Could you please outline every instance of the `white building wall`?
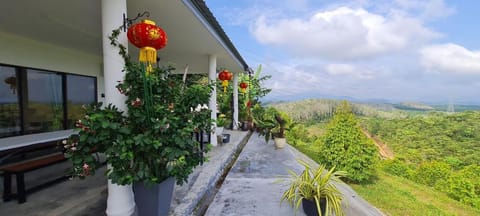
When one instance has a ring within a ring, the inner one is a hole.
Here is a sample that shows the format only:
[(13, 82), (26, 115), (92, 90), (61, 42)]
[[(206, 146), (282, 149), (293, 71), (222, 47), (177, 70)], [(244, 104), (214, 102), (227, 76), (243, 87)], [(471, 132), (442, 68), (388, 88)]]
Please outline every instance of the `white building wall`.
[(104, 91), (104, 85), (102, 69), (102, 56), (97, 56), (76, 50), (58, 46), (40, 41), (36, 41), (29, 38), (19, 36), (10, 34), (4, 32), (0, 32), (0, 63), (3, 64), (55, 71), (76, 74), (92, 76), (98, 77), (97, 78), (98, 100), (103, 101), (101, 95)]

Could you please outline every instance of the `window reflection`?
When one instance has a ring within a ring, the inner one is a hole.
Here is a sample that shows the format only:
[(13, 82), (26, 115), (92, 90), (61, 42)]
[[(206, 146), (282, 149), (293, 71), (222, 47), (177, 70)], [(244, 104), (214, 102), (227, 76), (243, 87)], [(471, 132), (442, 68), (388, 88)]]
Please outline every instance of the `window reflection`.
[(15, 69), (14, 67), (0, 66), (0, 137), (4, 137), (9, 136), (16, 135), (20, 134), (21, 130), (20, 111), (18, 96), (18, 80)]
[(84, 113), (83, 105), (87, 105), (95, 102), (96, 98), (96, 79), (92, 77), (81, 76), (77, 75), (67, 75), (67, 103), (68, 123), (68, 128), (73, 128), (74, 122), (82, 117)]
[(63, 107), (62, 78), (60, 74), (29, 69), (27, 72), (27, 98), (25, 114), (25, 133), (30, 133), (45, 132), (63, 129), (63, 120), (64, 118)]
[(84, 113), (83, 105), (87, 105), (96, 102), (97, 86), (95, 77), (54, 72), (37, 69), (30, 69), (16, 66), (0, 65), (0, 138), (29, 134), (47, 132), (73, 128), (75, 121), (83, 117)]

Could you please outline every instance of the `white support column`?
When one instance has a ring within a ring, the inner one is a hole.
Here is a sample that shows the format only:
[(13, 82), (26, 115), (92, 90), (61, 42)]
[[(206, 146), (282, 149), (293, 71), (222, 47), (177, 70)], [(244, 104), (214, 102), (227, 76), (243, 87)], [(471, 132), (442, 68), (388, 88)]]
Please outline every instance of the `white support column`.
[(238, 129), (239, 117), (239, 102), (238, 87), (239, 83), (238, 78), (238, 73), (234, 73), (233, 78), (233, 129)]
[[(112, 103), (121, 110), (126, 110), (125, 97), (116, 89), (117, 81), (123, 80), (123, 74), (122, 70), (124, 66), (124, 62), (122, 58), (118, 53), (118, 49), (112, 46), (108, 37), (112, 32), (116, 28), (123, 24), (123, 14), (127, 14), (126, 0), (102, 0), (102, 33), (103, 55), (103, 63), (105, 94), (105, 98), (106, 104)], [(108, 179), (108, 194), (106, 214), (109, 216), (132, 216), (135, 212), (135, 202), (134, 200), (132, 186), (130, 185), (123, 186), (114, 184)], [(126, 34), (122, 32), (118, 37), (118, 41), (126, 46), (128, 45)]]
[[(208, 76), (210, 83), (215, 84), (213, 85), (213, 89), (209, 102), (209, 107), (212, 111), (211, 116), (212, 119), (215, 123), (217, 118), (217, 91), (215, 83), (216, 83), (216, 69), (217, 65), (216, 61), (217, 59), (215, 55), (210, 55), (209, 58), (209, 67)], [(211, 134), (211, 143), (213, 146), (217, 146), (217, 134), (214, 133), (215, 129)], [(216, 127), (216, 122), (215, 124), (214, 126)]]

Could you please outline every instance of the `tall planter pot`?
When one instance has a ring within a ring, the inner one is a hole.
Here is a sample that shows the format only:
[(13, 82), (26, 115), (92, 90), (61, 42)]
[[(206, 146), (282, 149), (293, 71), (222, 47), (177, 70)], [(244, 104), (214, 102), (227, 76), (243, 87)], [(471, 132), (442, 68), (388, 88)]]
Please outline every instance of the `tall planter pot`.
[(274, 140), (275, 145), (277, 149), (281, 149), (285, 147), (286, 143), (286, 138), (279, 138), (275, 137)]
[[(302, 205), (304, 212), (307, 216), (320, 216), (319, 212), (318, 212), (315, 201), (310, 200), (302, 199)], [(320, 208), (322, 213), (321, 215), (325, 215), (326, 211), (326, 200), (325, 198), (321, 198), (320, 201)]]
[(173, 197), (173, 193), (175, 184), (175, 178), (171, 177), (160, 183), (155, 185), (149, 186), (144, 185), (143, 182), (135, 183), (134, 182), (133, 186), (135, 201), (137, 208), (138, 212), (138, 216), (163, 216), (168, 215), (170, 207), (171, 202)]
[(253, 127), (253, 123), (250, 121), (243, 121), (242, 124), (241, 129), (242, 127), (242, 131), (247, 131), (252, 129)]

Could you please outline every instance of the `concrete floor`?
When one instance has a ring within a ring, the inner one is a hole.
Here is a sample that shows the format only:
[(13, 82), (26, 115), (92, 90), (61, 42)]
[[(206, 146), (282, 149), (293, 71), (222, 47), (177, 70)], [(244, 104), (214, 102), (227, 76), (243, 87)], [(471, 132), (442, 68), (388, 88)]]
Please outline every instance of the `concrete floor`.
[[(315, 162), (288, 145), (282, 149), (275, 149), (273, 142), (266, 144), (263, 137), (253, 134), (246, 145), (233, 167), (226, 177), (225, 181), (206, 212), (205, 216), (234, 216), (238, 215), (247, 216), (286, 216), (295, 215), (295, 209), (287, 203), (280, 204), (280, 200), (283, 192), (288, 188), (288, 184), (287, 180), (289, 176), (287, 170), (289, 169), (299, 173), (303, 171), (303, 167), (297, 163), (296, 159), (301, 159), (310, 164), (318, 166)], [(347, 185), (342, 185), (340, 188), (344, 196), (344, 210), (347, 215), (358, 216), (379, 216), (383, 215), (380, 211), (368, 203), (359, 196)], [(296, 215), (305, 215), (301, 206), (296, 213)]]
[[(107, 181), (104, 174), (106, 165), (98, 170), (96, 175), (92, 176), (83, 180), (77, 178), (60, 182), (41, 189), (33, 193), (27, 194), (27, 202), (20, 204), (15, 200), (0, 203), (0, 216), (37, 216), (90, 215), (88, 214), (82, 214), (85, 210), (99, 205), (102, 200), (106, 200), (107, 193), (106, 186)], [(51, 166), (30, 172), (25, 175), (27, 188), (34, 186), (41, 182), (46, 182), (49, 178), (62, 176), (70, 165), (67, 161), (63, 163)], [(104, 215), (104, 208), (95, 215)]]
[[(0, 201), (0, 216), (62, 216), (66, 215), (71, 216), (98, 216), (105, 215), (107, 195), (107, 180), (105, 175), (106, 165), (98, 170), (96, 174), (83, 180), (79, 179), (66, 180), (49, 186), (27, 195), (27, 203), (20, 204), (15, 200), (7, 202)], [(230, 142), (213, 148), (207, 155), (208, 161), (202, 165), (197, 167), (191, 175), (188, 183), (181, 186), (176, 185), (171, 207), (171, 215), (190, 215), (202, 200), (206, 194), (215, 189), (215, 184), (221, 177), (226, 168), (227, 164), (231, 162), (243, 142), (244, 145), (248, 138), (248, 132), (226, 130), (223, 132), (231, 135)], [(27, 187), (32, 187), (41, 182), (45, 182), (52, 178), (62, 176), (69, 168), (69, 161), (63, 163), (54, 165), (27, 173), (25, 177)], [(0, 188), (2, 193), (4, 188)]]
[[(216, 190), (215, 185), (227, 168), (227, 164), (232, 160), (243, 142), (248, 142), (220, 187), (216, 195), (211, 197), (213, 201), (206, 210), (205, 216), (249, 215), (256, 216), (280, 215), (295, 215), (294, 209), (286, 203), (280, 204), (280, 198), (283, 191), (286, 187), (286, 183), (276, 183), (280, 180), (288, 178), (287, 169), (291, 169), (297, 172), (301, 172), (301, 166), (296, 162), (296, 158), (300, 158), (310, 163), (316, 164), (307, 157), (289, 146), (276, 150), (272, 143), (266, 144), (263, 138), (254, 133), (248, 140), (248, 133), (240, 131), (225, 131), (232, 135), (230, 143), (212, 148), (208, 155), (209, 161), (196, 168), (192, 174), (188, 183), (181, 186), (176, 186), (171, 207), (170, 215), (180, 216), (189, 215), (198, 215), (202, 212), (193, 212), (198, 205), (204, 205), (205, 198)], [(54, 216), (58, 215), (89, 216), (98, 216), (105, 215), (107, 193), (106, 184), (107, 180), (103, 174), (106, 167), (102, 167), (95, 175), (84, 180), (76, 179), (64, 181), (27, 195), (27, 202), (19, 205), (15, 200), (5, 203), (0, 201), (0, 216)], [(345, 210), (348, 215), (382, 215), (377, 209), (366, 202), (347, 186), (342, 186), (341, 189), (345, 196), (345, 200), (349, 203)], [(69, 166), (68, 162), (31, 172), (26, 175), (26, 185), (33, 185), (40, 179), (61, 175)], [(304, 215), (301, 208), (296, 215)]]

